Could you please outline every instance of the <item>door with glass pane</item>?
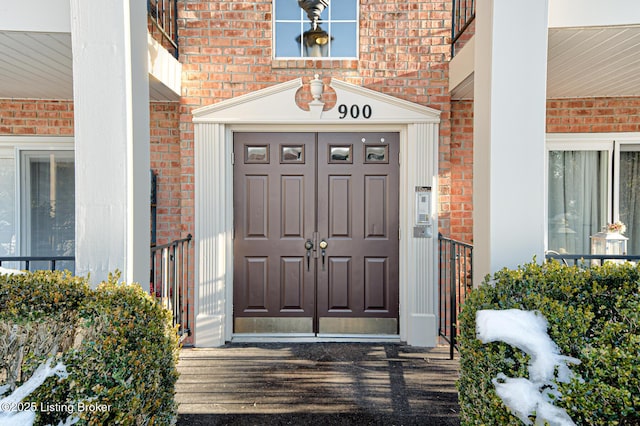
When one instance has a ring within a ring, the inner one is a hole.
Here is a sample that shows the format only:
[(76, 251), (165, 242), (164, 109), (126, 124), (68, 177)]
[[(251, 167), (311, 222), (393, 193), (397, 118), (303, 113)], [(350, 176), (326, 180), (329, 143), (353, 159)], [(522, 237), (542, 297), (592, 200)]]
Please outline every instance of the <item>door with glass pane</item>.
[(627, 248), (628, 254), (640, 255), (640, 144), (619, 144), (619, 154), (617, 157), (619, 165), (619, 172), (617, 182), (618, 195), (617, 202), (619, 220), (626, 225), (626, 231), (625, 236), (629, 238)]
[(601, 230), (609, 223), (620, 221), (626, 225), (627, 254), (634, 255), (640, 254), (640, 143), (614, 140), (578, 141), (577, 135), (575, 142), (567, 142), (551, 143), (548, 155), (548, 249), (555, 252), (573, 254), (591, 254), (590, 237)]
[(397, 133), (234, 133), (234, 333), (398, 334), (399, 305), (399, 163), (399, 138)]
[(586, 254), (590, 253), (590, 236), (601, 230), (602, 226), (607, 223), (608, 213), (608, 188), (610, 184), (609, 175), (609, 152), (602, 150), (577, 150), (573, 151), (563, 150), (549, 151), (548, 202), (548, 248), (559, 253)]
[[(21, 194), (21, 245), (20, 250), (23, 255), (36, 256), (73, 256), (75, 251), (75, 202), (74, 155), (72, 151), (21, 151)], [(48, 263), (38, 262), (32, 262), (31, 269), (37, 269), (48, 268)], [(73, 262), (62, 262), (56, 269), (73, 269)]]

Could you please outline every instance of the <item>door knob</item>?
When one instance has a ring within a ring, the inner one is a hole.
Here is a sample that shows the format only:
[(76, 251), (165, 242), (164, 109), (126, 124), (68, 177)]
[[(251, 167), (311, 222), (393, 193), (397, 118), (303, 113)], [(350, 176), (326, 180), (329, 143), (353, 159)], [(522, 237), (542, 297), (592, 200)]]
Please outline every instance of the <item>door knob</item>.
[(312, 250), (314, 246), (313, 242), (309, 239), (305, 242), (304, 246), (306, 250), (307, 268), (308, 272), (310, 270), (310, 266), (311, 250)]
[(323, 240), (320, 241), (319, 246), (321, 250), (322, 260), (322, 269), (324, 272), (325, 268), (325, 261), (326, 249), (328, 246), (328, 245), (327, 241), (323, 239)]

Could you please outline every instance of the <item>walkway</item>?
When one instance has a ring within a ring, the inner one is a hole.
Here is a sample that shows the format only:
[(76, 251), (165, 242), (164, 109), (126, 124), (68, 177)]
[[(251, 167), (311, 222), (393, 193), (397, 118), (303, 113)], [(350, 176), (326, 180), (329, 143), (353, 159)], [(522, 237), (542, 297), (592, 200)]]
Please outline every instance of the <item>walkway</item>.
[(299, 344), (234, 344), (214, 349), (182, 349), (178, 368), (181, 374), (177, 387), (176, 398), (180, 405), (178, 425), (459, 425), (457, 397), (455, 382), (458, 376), (458, 360), (448, 360), (448, 347), (421, 349), (395, 344), (321, 343), (303, 343)]

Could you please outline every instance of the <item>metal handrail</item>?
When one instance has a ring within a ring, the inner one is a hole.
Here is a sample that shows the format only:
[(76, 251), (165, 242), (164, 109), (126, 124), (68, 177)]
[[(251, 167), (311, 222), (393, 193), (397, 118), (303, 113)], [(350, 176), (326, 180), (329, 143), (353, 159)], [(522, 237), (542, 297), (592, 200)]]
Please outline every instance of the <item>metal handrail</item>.
[(31, 262), (42, 261), (49, 262), (49, 268), (48, 270), (52, 271), (56, 270), (56, 262), (70, 261), (75, 263), (75, 256), (0, 256), (0, 266), (2, 266), (3, 262), (25, 262), (25, 266), (24, 270), (30, 270), (30, 266)]
[(189, 293), (189, 286), (191, 279), (189, 264), (190, 243), (193, 235), (189, 234), (186, 238), (175, 240), (169, 243), (151, 248), (150, 293), (156, 297), (160, 303), (172, 312), (174, 326), (179, 325), (179, 333), (181, 341), (191, 335)]
[(458, 40), (465, 31), (474, 20), (475, 18), (475, 0), (452, 0), (452, 21), (451, 44), (451, 57), (455, 57), (455, 45)]
[[(607, 261), (614, 261), (618, 262), (631, 261), (640, 261), (640, 255), (621, 255), (599, 254), (569, 254), (553, 252), (552, 250), (545, 253), (545, 257), (547, 260), (552, 259), (560, 260), (568, 266), (570, 261), (572, 261), (574, 266), (587, 266), (595, 264), (603, 265)], [(586, 264), (585, 261), (592, 261)]]
[(458, 349), (457, 345), (458, 325), (458, 317), (464, 302), (472, 287), (473, 279), (473, 245), (439, 235), (439, 308), (438, 331), (440, 336), (450, 344), (450, 359), (454, 358), (454, 349)]
[(178, 15), (177, 0), (147, 0), (148, 17), (152, 23), (160, 33), (163, 40), (166, 40), (173, 48), (173, 55), (177, 60), (179, 56), (179, 49), (177, 27), (178, 29), (177, 21)]

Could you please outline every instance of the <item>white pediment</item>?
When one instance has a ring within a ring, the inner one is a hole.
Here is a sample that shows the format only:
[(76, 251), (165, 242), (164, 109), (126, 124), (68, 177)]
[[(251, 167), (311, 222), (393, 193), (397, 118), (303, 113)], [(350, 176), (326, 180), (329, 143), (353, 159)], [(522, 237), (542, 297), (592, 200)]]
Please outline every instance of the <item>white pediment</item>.
[(336, 105), (331, 109), (323, 112), (321, 107), (305, 111), (296, 105), (296, 94), (303, 85), (302, 78), (293, 80), (194, 110), (192, 119), (196, 123), (242, 123), (301, 124), (305, 123), (328, 124), (407, 123), (440, 123), (440, 111), (332, 78), (330, 86), (336, 93)]

